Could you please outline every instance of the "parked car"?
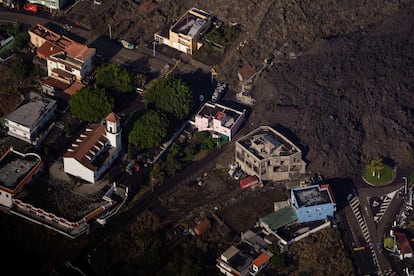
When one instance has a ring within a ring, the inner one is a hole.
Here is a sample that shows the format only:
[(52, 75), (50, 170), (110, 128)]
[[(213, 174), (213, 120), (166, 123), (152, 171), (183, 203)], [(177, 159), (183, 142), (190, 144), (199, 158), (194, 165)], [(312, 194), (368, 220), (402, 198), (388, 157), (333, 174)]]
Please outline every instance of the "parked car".
[(234, 174), (234, 176), (233, 176), (235, 180), (240, 180), (244, 174), (244, 172), (240, 169), (238, 169)]
[(235, 173), (239, 167), (239, 164), (236, 162), (235, 162), (231, 164), (228, 173), (230, 177), (233, 177)]

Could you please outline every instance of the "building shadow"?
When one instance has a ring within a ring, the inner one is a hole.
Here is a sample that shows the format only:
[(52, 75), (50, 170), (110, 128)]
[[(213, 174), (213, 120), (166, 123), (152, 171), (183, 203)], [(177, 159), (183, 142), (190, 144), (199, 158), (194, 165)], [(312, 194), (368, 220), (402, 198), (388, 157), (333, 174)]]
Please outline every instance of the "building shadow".
[(355, 196), (356, 196), (355, 191), (353, 180), (350, 178), (331, 178), (324, 181), (329, 184), (334, 196), (336, 202), (337, 210), (337, 211), (341, 211), (344, 207), (348, 205), (348, 199), (350, 199)]

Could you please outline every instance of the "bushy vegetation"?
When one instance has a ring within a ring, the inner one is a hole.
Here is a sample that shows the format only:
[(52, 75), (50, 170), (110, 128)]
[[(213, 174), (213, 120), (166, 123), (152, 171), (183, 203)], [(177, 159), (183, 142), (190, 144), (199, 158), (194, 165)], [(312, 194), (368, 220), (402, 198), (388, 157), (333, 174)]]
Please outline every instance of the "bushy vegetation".
[(165, 115), (161, 113), (154, 111), (148, 111), (134, 123), (134, 126), (132, 130), (129, 134), (129, 142), (136, 145), (141, 149), (148, 149), (159, 145), (162, 141), (167, 135), (167, 130), (169, 122)]
[(301, 275), (355, 275), (352, 262), (345, 250), (343, 243), (336, 229), (330, 228), (325, 228), (293, 244), (289, 250), (293, 263), (289, 269), (297, 271)]
[(240, 26), (238, 25), (231, 26), (225, 25), (221, 25), (220, 27), (216, 28), (217, 27), (212, 28), (210, 32), (208, 32), (205, 36), (205, 38), (209, 41), (223, 45), (229, 44), (231, 42), (240, 34), (241, 30)]
[(165, 158), (162, 162), (153, 167), (150, 174), (150, 178), (153, 185), (155, 185), (163, 182), (166, 177), (172, 177), (175, 173), (180, 171), (184, 168), (196, 158), (198, 154), (214, 149), (216, 147), (217, 143), (215, 139), (211, 138), (210, 134), (207, 130), (202, 132), (197, 132), (190, 141), (183, 143), (176, 142), (171, 145)]
[(148, 109), (156, 109), (161, 111), (166, 112), (178, 119), (182, 119), (188, 115), (190, 111), (192, 104), (193, 97), (190, 88), (183, 82), (179, 79), (171, 77), (166, 78), (161, 80), (157, 80), (153, 82), (146, 93), (145, 99), (145, 103)]
[(72, 113), (76, 118), (89, 122), (94, 122), (98, 121), (102, 119), (113, 110), (114, 104), (113, 99), (107, 96), (104, 89), (96, 89), (89, 87), (85, 87), (80, 89), (76, 94), (72, 96), (69, 102), (70, 109)]
[(13, 76), (21, 80), (28, 76), (28, 75), (30, 72), (31, 68), (30, 63), (26, 60), (25, 59), (23, 55), (18, 55), (16, 59), (12, 64), (11, 68), (11, 72)]
[(127, 93), (132, 91), (132, 79), (131, 75), (124, 66), (117, 64), (111, 64), (100, 67), (96, 76), (96, 83), (98, 87), (106, 88), (109, 92), (116, 93), (118, 92), (123, 93)]

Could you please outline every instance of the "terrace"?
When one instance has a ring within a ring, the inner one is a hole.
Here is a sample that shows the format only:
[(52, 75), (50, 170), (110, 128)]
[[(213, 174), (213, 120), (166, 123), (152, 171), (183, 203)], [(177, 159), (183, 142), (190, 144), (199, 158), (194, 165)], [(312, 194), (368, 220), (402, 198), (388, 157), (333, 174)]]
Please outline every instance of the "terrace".
[(327, 189), (321, 189), (317, 186), (313, 186), (313, 187), (302, 189), (297, 189), (293, 190), (297, 203), (299, 207), (299, 208), (305, 206), (312, 206), (330, 203), (332, 202), (329, 193)]

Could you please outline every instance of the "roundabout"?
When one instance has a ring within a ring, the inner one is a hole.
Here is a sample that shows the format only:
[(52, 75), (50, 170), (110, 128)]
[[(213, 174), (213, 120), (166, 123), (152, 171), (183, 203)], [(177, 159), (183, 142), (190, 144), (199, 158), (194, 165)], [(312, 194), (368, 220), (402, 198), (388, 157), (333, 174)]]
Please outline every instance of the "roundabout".
[(396, 172), (391, 167), (384, 165), (382, 169), (377, 171), (373, 170), (368, 165), (363, 172), (362, 177), (365, 183), (366, 183), (372, 186), (385, 186), (390, 184), (395, 180), (396, 176)]

